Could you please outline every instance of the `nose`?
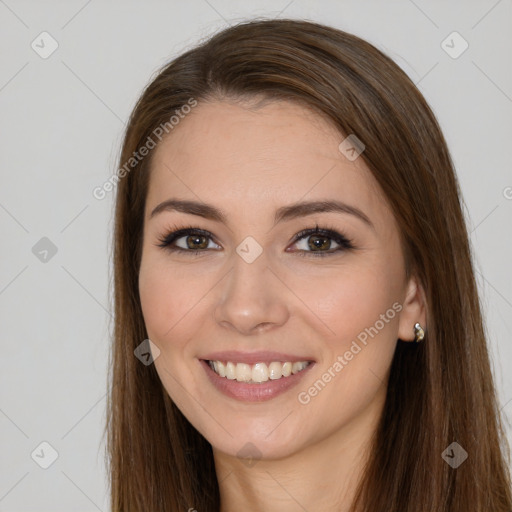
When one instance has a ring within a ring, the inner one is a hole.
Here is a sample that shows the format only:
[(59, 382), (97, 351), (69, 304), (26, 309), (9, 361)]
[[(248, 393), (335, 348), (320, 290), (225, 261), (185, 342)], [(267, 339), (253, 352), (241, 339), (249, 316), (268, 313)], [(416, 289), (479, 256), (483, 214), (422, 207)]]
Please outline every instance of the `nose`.
[(275, 270), (269, 268), (265, 250), (261, 255), (250, 264), (237, 254), (233, 256), (233, 267), (224, 278), (220, 287), (220, 292), (216, 303), (214, 315), (216, 322), (223, 327), (245, 335), (249, 335), (274, 329), (285, 324), (290, 315), (289, 308), (287, 304), (287, 289), (276, 275)]

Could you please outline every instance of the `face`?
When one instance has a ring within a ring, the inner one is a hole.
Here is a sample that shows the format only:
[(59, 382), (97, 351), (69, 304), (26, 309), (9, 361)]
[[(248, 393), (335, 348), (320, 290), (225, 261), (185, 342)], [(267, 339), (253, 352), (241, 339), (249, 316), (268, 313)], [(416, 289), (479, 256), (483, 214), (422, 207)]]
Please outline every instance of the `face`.
[[(338, 147), (345, 137), (321, 117), (291, 102), (274, 102), (254, 110), (249, 103), (200, 103), (155, 150), (145, 211), (143, 249), (139, 281), (141, 304), (149, 338), (160, 349), (154, 363), (165, 390), (192, 424), (220, 452), (233, 456), (250, 446), (263, 458), (281, 458), (345, 432), (355, 431), (383, 406), (388, 372), (398, 338), (412, 340), (414, 323), (421, 320), (412, 297), (417, 294), (412, 279), (407, 281), (396, 222), (362, 158), (348, 158)], [(216, 373), (207, 361), (220, 361)]]

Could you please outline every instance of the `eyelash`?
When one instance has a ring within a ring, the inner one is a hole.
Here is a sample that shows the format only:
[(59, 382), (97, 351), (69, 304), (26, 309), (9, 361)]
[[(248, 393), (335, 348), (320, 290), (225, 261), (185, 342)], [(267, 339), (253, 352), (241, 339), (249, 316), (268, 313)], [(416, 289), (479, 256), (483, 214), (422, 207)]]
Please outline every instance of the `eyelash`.
[[(330, 239), (339, 244), (339, 247), (328, 251), (305, 251), (303, 250), (295, 251), (301, 256), (305, 258), (306, 254), (315, 257), (323, 257), (331, 255), (341, 251), (355, 249), (353, 242), (332, 227), (320, 228), (317, 223), (314, 228), (304, 229), (295, 235), (292, 244), (295, 244), (304, 238), (314, 235), (320, 235)], [(169, 230), (168, 234), (162, 236), (158, 238), (159, 244), (155, 245), (171, 252), (179, 252), (191, 254), (196, 256), (207, 251), (208, 249), (195, 250), (193, 249), (186, 249), (170, 245), (175, 241), (185, 236), (196, 235), (200, 235), (210, 238), (213, 236), (209, 232), (193, 226), (188, 226), (181, 228), (174, 226)]]

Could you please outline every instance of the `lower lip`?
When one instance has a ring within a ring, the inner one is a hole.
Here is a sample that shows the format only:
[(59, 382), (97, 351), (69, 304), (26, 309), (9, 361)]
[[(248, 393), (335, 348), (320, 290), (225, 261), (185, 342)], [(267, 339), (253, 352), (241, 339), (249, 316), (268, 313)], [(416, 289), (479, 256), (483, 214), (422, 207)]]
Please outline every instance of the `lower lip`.
[(306, 368), (295, 374), (275, 380), (271, 380), (261, 383), (250, 383), (238, 382), (236, 379), (232, 380), (219, 376), (209, 365), (205, 360), (199, 360), (204, 368), (208, 377), (214, 386), (221, 392), (229, 397), (246, 402), (260, 402), (270, 400), (296, 386), (309, 370), (315, 365), (312, 361)]

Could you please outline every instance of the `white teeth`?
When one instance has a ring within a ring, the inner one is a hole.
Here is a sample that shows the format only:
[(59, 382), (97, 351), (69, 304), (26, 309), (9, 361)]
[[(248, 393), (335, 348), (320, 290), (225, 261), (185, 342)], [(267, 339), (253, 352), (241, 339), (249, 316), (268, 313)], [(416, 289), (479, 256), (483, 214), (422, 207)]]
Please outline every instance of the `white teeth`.
[(219, 376), (224, 377), (230, 380), (237, 380), (238, 382), (255, 383), (262, 383), (271, 380), (275, 380), (295, 374), (306, 368), (310, 364), (308, 361), (296, 362), (293, 363), (289, 362), (282, 363), (277, 361), (272, 362), (268, 365), (262, 362), (251, 365), (244, 363), (238, 363), (228, 362), (225, 364), (220, 361), (208, 361), (209, 365)]
[(266, 364), (264, 363), (258, 363), (253, 366), (252, 371), (252, 381), (260, 383), (260, 382), (264, 382), (268, 381), (269, 377), (269, 369), (268, 369)]
[(273, 380), (279, 379), (283, 376), (282, 369), (283, 371), (283, 366), (281, 363), (277, 362), (271, 362), (268, 368), (269, 372), (269, 378)]
[(292, 368), (291, 370), (292, 374), (295, 374), (304, 369), (303, 363), (301, 362), (295, 362), (292, 364)]
[(236, 369), (235, 365), (231, 362), (227, 362), (225, 369), (226, 377), (227, 379), (232, 380), (236, 379)]
[(242, 363), (238, 363), (236, 366), (236, 380), (239, 382), (248, 382), (250, 381), (252, 377), (252, 373), (251, 368), (248, 364)]

